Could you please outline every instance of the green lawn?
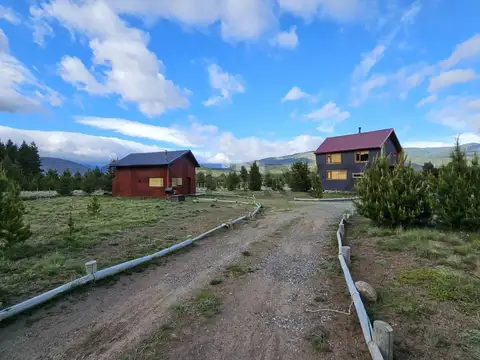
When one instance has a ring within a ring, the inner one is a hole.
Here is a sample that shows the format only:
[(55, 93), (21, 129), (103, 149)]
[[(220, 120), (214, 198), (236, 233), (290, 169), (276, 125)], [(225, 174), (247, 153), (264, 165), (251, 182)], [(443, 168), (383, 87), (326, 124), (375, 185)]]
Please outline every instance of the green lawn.
[[(0, 308), (15, 303), (64, 283), (85, 274), (84, 265), (86, 261), (96, 259), (99, 269), (157, 251), (210, 229), (227, 220), (243, 215), (252, 210), (252, 206), (239, 204), (223, 204), (193, 203), (190, 199), (184, 203), (174, 203), (161, 199), (144, 199), (99, 197), (101, 206), (100, 214), (94, 216), (88, 215), (87, 206), (91, 197), (61, 197), (57, 198), (32, 200), (24, 202), (27, 212), (25, 219), (31, 226), (33, 236), (25, 243), (12, 250), (4, 259), (0, 258)], [(75, 231), (71, 239), (69, 235), (68, 219), (71, 208)]]

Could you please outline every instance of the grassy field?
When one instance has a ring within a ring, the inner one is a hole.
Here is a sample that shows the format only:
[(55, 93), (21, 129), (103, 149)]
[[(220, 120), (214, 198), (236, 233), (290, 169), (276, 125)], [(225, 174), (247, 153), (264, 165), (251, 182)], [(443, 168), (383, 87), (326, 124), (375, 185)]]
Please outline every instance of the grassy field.
[[(96, 216), (88, 215), (87, 206), (91, 197), (62, 197), (56, 198), (25, 201), (27, 212), (25, 219), (31, 226), (33, 235), (27, 242), (16, 248), (5, 258), (0, 260), (0, 308), (15, 303), (64, 283), (85, 274), (84, 262), (96, 259), (99, 269), (151, 253), (208, 230), (227, 220), (243, 215), (252, 210), (252, 206), (237, 204), (223, 204), (193, 203), (191, 199), (183, 203), (174, 203), (161, 199), (138, 199), (99, 197), (102, 211)], [(74, 220), (74, 235), (70, 238), (68, 225), (69, 209), (72, 209), (72, 216)]]
[(346, 238), (353, 248), (352, 274), (355, 279), (364, 280), (372, 284), (379, 293), (379, 301), (367, 309), (372, 319), (380, 319), (388, 322), (394, 327), (394, 353), (396, 359), (480, 359), (480, 233), (461, 233), (427, 229), (396, 230), (379, 228), (372, 225), (368, 219), (354, 216), (354, 223), (350, 226)]

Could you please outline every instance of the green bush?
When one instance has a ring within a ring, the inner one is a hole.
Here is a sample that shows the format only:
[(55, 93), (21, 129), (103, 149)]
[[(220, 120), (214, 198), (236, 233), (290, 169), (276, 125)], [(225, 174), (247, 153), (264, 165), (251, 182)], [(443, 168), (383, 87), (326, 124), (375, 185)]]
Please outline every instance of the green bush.
[(312, 186), (311, 195), (316, 198), (322, 198), (323, 196), (323, 188), (322, 183), (317, 171), (313, 171), (312, 173), (311, 171), (311, 182)]
[(455, 147), (451, 154), (451, 162), (440, 168), (438, 177), (431, 177), (430, 181), (434, 196), (432, 196), (432, 206), (437, 222), (441, 225), (453, 229), (478, 230), (480, 226), (480, 169), (478, 157), (475, 155), (470, 166), (468, 163), (466, 155), (460, 148), (458, 138)]
[(20, 190), (17, 184), (7, 178), (5, 171), (0, 166), (0, 253), (11, 248), (15, 245), (23, 242), (29, 238), (32, 234), (29, 225), (24, 223), (23, 218), (25, 211), (25, 209), (20, 197)]
[(405, 164), (405, 159), (400, 159), (399, 163), (392, 166), (390, 157), (381, 156), (374, 159), (372, 163), (368, 165), (364, 172), (364, 177), (357, 182), (357, 194), (359, 199), (355, 202), (358, 212), (362, 215), (370, 219), (378, 225), (391, 226), (405, 226), (413, 224), (426, 223), (431, 217), (431, 212), (429, 200), (429, 185), (422, 174), (414, 170), (409, 164)]
[(290, 172), (290, 181), (289, 185), (292, 190), (302, 192), (307, 192), (311, 189), (312, 185), (310, 171), (306, 162), (297, 161), (291, 165)]

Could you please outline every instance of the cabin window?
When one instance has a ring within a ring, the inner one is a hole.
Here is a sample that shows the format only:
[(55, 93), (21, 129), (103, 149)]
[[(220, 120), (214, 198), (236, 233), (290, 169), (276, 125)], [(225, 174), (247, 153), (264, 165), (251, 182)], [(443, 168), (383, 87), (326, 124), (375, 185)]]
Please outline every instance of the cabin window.
[(181, 178), (172, 178), (172, 186), (174, 187), (178, 187), (183, 185), (183, 179)]
[(360, 163), (368, 162), (369, 160), (369, 152), (367, 151), (359, 151), (355, 153), (355, 162)]
[(164, 185), (163, 178), (149, 178), (149, 187), (164, 187)]
[(337, 170), (333, 171), (327, 171), (327, 180), (347, 180), (347, 171), (345, 170)]
[(352, 178), (358, 179), (359, 178), (363, 178), (364, 174), (365, 173), (352, 173)]
[(341, 154), (342, 153), (335, 153), (333, 154), (327, 154), (327, 164), (341, 164), (342, 159)]

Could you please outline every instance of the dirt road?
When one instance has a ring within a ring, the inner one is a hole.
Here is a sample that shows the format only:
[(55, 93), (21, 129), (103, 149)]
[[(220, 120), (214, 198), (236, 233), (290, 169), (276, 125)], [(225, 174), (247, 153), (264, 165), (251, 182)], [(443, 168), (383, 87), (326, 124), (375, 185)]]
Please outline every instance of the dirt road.
[(313, 323), (329, 322), (332, 313), (306, 313), (305, 309), (315, 295), (329, 293), (328, 280), (318, 271), (328, 234), (327, 229), (351, 205), (347, 203), (311, 204), (291, 211), (271, 212), (250, 224), (241, 225), (236, 229), (205, 240), (187, 252), (173, 256), (162, 266), (153, 266), (140, 273), (122, 276), (115, 284), (92, 288), (86, 293), (72, 294), (46, 307), (36, 310), (33, 314), (21, 317), (0, 329), (0, 359), (117, 359), (129, 349), (133, 349), (163, 323), (171, 305), (206, 286), (211, 279), (223, 272), (226, 266), (241, 256), (241, 250), (252, 247), (262, 256), (257, 271), (227, 287), (221, 314), (199, 333), (171, 348), (165, 357), (175, 359), (316, 359), (307, 345), (305, 337)]

